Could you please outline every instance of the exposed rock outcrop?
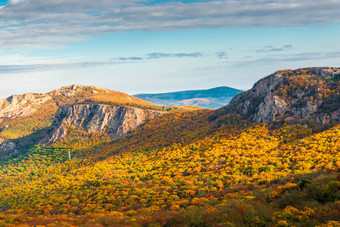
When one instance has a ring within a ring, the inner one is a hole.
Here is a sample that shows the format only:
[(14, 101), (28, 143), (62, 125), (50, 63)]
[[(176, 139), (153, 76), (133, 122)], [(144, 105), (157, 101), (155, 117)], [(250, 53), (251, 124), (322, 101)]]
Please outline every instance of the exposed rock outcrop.
[[(156, 116), (158, 116), (159, 112), (146, 109), (160, 109), (155, 105), (124, 93), (95, 86), (81, 85), (72, 85), (59, 88), (47, 93), (29, 93), (21, 95), (13, 95), (5, 99), (0, 99), (0, 139), (3, 137), (9, 139), (0, 141), (0, 153), (18, 149), (18, 145), (15, 149), (17, 139), (21, 138), (39, 130), (48, 129), (50, 121), (45, 119), (52, 119), (56, 116), (49, 135), (45, 136), (40, 134), (36, 140), (49, 144), (59, 140), (67, 134), (69, 126), (78, 127), (89, 132), (106, 132), (113, 138), (119, 137), (134, 129), (139, 125)], [(15, 132), (10, 132), (7, 128), (11, 129), (15, 128)]]
[(67, 86), (56, 89), (51, 91), (50, 94), (57, 95), (61, 95), (65, 97), (71, 97), (79, 94), (80, 93), (86, 92), (90, 94), (97, 94), (101, 92), (108, 93), (111, 91), (108, 89), (96, 86), (82, 85), (75, 84), (73, 85)]
[(16, 144), (11, 141), (3, 140), (5, 139), (0, 138), (0, 160), (4, 157), (8, 157), (10, 153), (11, 154), (13, 155), (15, 154), (19, 151), (16, 150)]
[(235, 96), (227, 106), (217, 110), (216, 115), (229, 113), (238, 114), (245, 118), (253, 121), (271, 123), (280, 121), (297, 122), (306, 122), (311, 120), (321, 124), (325, 124), (334, 121), (340, 122), (340, 104), (339, 87), (338, 83), (340, 72), (340, 68), (330, 67), (319, 67), (315, 68), (306, 68), (294, 70), (285, 70), (279, 71), (262, 79), (255, 84), (252, 89)]
[(25, 117), (34, 114), (37, 110), (39, 106), (43, 104), (52, 99), (52, 96), (49, 94), (42, 94), (26, 93), (28, 94), (20, 95), (13, 95), (5, 99), (0, 99), (0, 123), (5, 118), (21, 117)]
[(77, 104), (75, 105), (67, 105), (59, 108), (57, 112), (51, 127), (45, 138), (41, 142), (42, 144), (49, 145), (60, 140), (67, 135), (69, 126), (89, 132), (94, 132), (107, 133), (112, 138), (118, 138), (124, 136), (130, 131), (135, 130), (140, 125), (162, 114), (162, 112), (158, 111), (133, 107), (116, 106), (99, 104)]
[[(108, 89), (95, 86), (81, 85), (70, 85), (53, 90), (47, 93), (28, 93), (20, 95), (13, 95), (5, 99), (0, 99), (0, 124), (5, 118), (7, 119), (25, 117), (29, 116), (35, 113), (40, 109), (43, 108), (46, 103), (50, 101), (50, 104), (53, 106), (63, 105), (64, 103), (56, 101), (61, 99), (57, 97), (64, 97), (69, 98), (74, 96), (89, 97), (92, 95), (101, 94), (110, 94), (114, 95), (119, 92), (112, 91)], [(76, 100), (73, 101), (76, 102)]]
[[(100, 92), (108, 93), (110, 90), (94, 86), (80, 85), (72, 85), (57, 89), (47, 93), (28, 93), (21, 95), (13, 95), (5, 99), (0, 99), (0, 123), (5, 119), (17, 118), (30, 116), (38, 111), (46, 102), (50, 101), (54, 101), (53, 99), (57, 96), (69, 97), (77, 95), (81, 93), (96, 94)], [(56, 103), (53, 104), (56, 105)]]
[(16, 145), (12, 142), (0, 139), (0, 151), (6, 151), (4, 152), (14, 151), (16, 147)]

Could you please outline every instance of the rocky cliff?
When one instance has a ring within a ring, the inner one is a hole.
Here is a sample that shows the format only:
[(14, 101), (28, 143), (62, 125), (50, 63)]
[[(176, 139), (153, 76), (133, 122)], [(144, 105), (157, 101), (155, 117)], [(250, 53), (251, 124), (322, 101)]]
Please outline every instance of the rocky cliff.
[(67, 105), (59, 108), (49, 131), (45, 137), (41, 142), (42, 144), (49, 145), (64, 138), (67, 134), (70, 126), (88, 132), (94, 132), (107, 133), (112, 138), (118, 138), (123, 136), (135, 129), (140, 125), (145, 123), (151, 119), (159, 116), (163, 112), (135, 107), (117, 106), (98, 104), (76, 104), (74, 105)]
[(42, 105), (53, 98), (50, 94), (42, 94), (26, 93), (28, 94), (20, 95), (13, 95), (5, 99), (0, 99), (0, 124), (5, 118), (24, 117), (34, 114), (41, 105)]
[[(120, 116), (124, 118), (121, 123), (116, 136), (120, 136), (128, 130), (135, 128), (134, 124), (138, 125), (144, 122), (152, 116), (155, 111), (147, 111), (147, 109), (161, 109), (160, 107), (124, 93), (94, 86), (82, 85), (72, 85), (59, 88), (47, 93), (29, 93), (21, 95), (13, 95), (5, 99), (0, 99), (0, 159), (4, 153), (9, 153), (13, 152), (17, 149), (26, 149), (24, 148), (17, 148), (16, 139), (27, 137), (27, 141), (32, 139), (28, 136), (41, 130), (46, 130), (50, 127), (54, 117), (59, 108), (57, 116), (59, 119), (62, 114), (67, 115), (69, 110), (71, 114), (65, 123), (69, 125), (82, 127), (88, 131), (95, 130), (93, 125), (87, 129), (88, 125), (84, 123), (84, 125), (80, 125), (70, 120), (77, 115), (79, 120), (82, 114), (90, 114), (95, 117), (102, 118), (103, 122), (95, 122), (104, 126), (109, 119), (108, 125), (113, 125), (111, 115)], [(124, 111), (118, 108), (122, 113), (114, 115), (113, 111), (113, 107), (110, 110), (109, 106), (116, 106), (126, 107)], [(66, 129), (61, 126), (56, 130), (61, 130), (59, 136), (54, 133), (56, 139), (61, 138)], [(43, 137), (34, 136), (35, 140), (29, 143), (39, 142)], [(99, 108), (90, 104), (108, 104)], [(79, 104), (89, 104), (89, 109), (91, 109), (86, 111), (84, 106)], [(102, 115), (94, 113), (96, 107)], [(131, 127), (127, 126), (127, 120), (131, 120)], [(108, 133), (114, 138), (115, 134), (110, 130)], [(56, 118), (53, 127), (56, 127), (57, 122)], [(102, 131), (99, 125), (97, 131)], [(83, 112), (79, 112), (81, 105)], [(135, 115), (136, 119), (129, 119)], [(103, 114), (107, 112), (109, 116)]]
[(249, 90), (235, 96), (227, 106), (217, 110), (216, 114), (238, 114), (245, 118), (253, 121), (270, 123), (275, 122), (290, 122), (294, 123), (301, 122), (314, 121), (319, 124), (325, 124), (334, 121), (340, 122), (340, 97), (339, 93), (340, 89), (340, 68), (328, 67), (318, 67), (316, 68), (306, 68), (294, 70), (286, 70), (278, 71), (260, 80)]
[(47, 103), (49, 104), (49, 108), (61, 106), (67, 104), (72, 104), (90, 101), (122, 102), (121, 103), (137, 106), (140, 105), (149, 106), (153, 105), (142, 100), (128, 95), (121, 92), (113, 91), (108, 89), (95, 86), (81, 85), (70, 85), (53, 90), (47, 93), (28, 93), (20, 95), (13, 95), (5, 99), (0, 99), (0, 123), (7, 119), (26, 117), (32, 115), (38, 111), (45, 108)]

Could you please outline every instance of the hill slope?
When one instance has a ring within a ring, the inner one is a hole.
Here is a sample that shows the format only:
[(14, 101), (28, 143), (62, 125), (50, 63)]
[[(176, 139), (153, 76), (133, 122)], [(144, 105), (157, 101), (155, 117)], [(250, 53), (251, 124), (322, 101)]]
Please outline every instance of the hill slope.
[[(59, 140), (67, 134), (68, 130), (68, 126), (75, 127), (81, 127), (84, 129), (93, 121), (101, 121), (100, 131), (103, 131), (104, 126), (106, 131), (111, 130), (110, 135), (123, 136), (129, 131), (144, 123), (162, 112), (163, 108), (127, 94), (99, 87), (82, 85), (70, 85), (72, 86), (63, 87), (44, 94), (36, 94), (30, 93), (22, 95), (14, 95), (5, 99), (0, 99), (0, 150), (1, 154), (0, 159), (19, 154), (24, 150), (39, 142), (50, 144)], [(90, 107), (100, 107), (96, 109), (105, 109), (105, 114), (97, 115)], [(77, 113), (77, 107), (80, 107), (82, 113)], [(120, 109), (120, 113), (116, 113), (113, 109)], [(136, 114), (129, 114), (131, 110)], [(85, 124), (81, 125), (79, 123), (85, 121)], [(68, 120), (62, 120), (68, 117)], [(111, 107), (112, 111), (108, 111)]]
[(210, 89), (204, 90), (194, 90), (174, 92), (169, 93), (149, 94), (138, 94), (134, 96), (142, 99), (159, 105), (182, 106), (197, 106), (205, 108), (210, 108), (215, 109), (223, 106), (227, 104), (234, 96), (243, 91), (225, 86), (223, 87), (218, 87)]
[[(22, 95), (14, 95), (4, 99), (0, 99), (0, 122), (2, 130), (0, 136), (9, 139), (13, 139), (27, 135), (33, 132), (35, 130), (45, 126), (45, 124), (41, 126), (37, 123), (34, 127), (32, 122), (27, 123), (33, 127), (29, 129), (29, 126), (16, 135), (10, 131), (18, 127), (20, 122), (35, 118), (46, 119), (53, 117), (59, 107), (66, 105), (69, 105), (85, 103), (95, 103), (124, 106), (130, 106), (151, 109), (157, 109), (161, 110), (162, 108), (150, 103), (121, 92), (113, 91), (103, 88), (93, 86), (79, 85), (70, 85), (72, 86), (63, 87), (44, 94), (37, 94), (29, 93)], [(11, 126), (16, 123), (16, 126)]]
[[(274, 86), (272, 90), (258, 84), (274, 84), (271, 76), (265, 78), (254, 86), (255, 91), (250, 90), (234, 98), (230, 105), (215, 111), (203, 109), (192, 111), (171, 112), (152, 119), (124, 137), (113, 140), (104, 134), (90, 131), (93, 125), (89, 125), (80, 117), (79, 127), (70, 130), (67, 136), (48, 147), (35, 146), (22, 156), (0, 163), (0, 225), (7, 225), (25, 223), (31, 226), (41, 225), (72, 226), (340, 226), (340, 220), (340, 151), (340, 124), (336, 121), (331, 124), (321, 121), (315, 123), (321, 128), (304, 122), (324, 112), (318, 112), (321, 107), (317, 106), (317, 111), (308, 113), (308, 118), (301, 114), (306, 105), (288, 105), (285, 111), (294, 110), (290, 115), (295, 121), (286, 122), (286, 114), (275, 116), (281, 123), (271, 127), (275, 122), (266, 117), (266, 123), (253, 117), (269, 115), (258, 115), (260, 107), (266, 98), (279, 92), (290, 91), (294, 94), (304, 93), (319, 94), (329, 94), (321, 97), (321, 106), (326, 106), (326, 114), (335, 112), (340, 95), (337, 89), (334, 95), (332, 88), (340, 85), (337, 74), (323, 76), (324, 70), (329, 73), (329, 69), (308, 68), (292, 71), (276, 72), (286, 76)], [(307, 77), (303, 71), (312, 72), (311, 83), (318, 78), (320, 83), (310, 89), (309, 83), (297, 83), (309, 85), (303, 88), (295, 87), (295, 78)], [(278, 106), (265, 104), (270, 113), (274, 113)], [(87, 104), (68, 105), (72, 110)], [(100, 114), (100, 111), (89, 111), (86, 116)], [(64, 149), (71, 150), (72, 160), (68, 161), (68, 153)], [(300, 97), (292, 96), (292, 102)], [(96, 126), (101, 126), (101, 121), (97, 121)], [(286, 86), (286, 81), (294, 81)], [(278, 93), (278, 98), (285, 97)], [(249, 103), (246, 99), (241, 97), (249, 97)], [(67, 118), (71, 115), (61, 114)]]

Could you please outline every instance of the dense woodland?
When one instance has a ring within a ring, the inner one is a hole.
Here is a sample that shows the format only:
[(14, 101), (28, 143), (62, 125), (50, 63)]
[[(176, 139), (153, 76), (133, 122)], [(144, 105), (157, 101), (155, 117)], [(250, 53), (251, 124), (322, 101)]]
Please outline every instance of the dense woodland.
[[(326, 125), (317, 125), (312, 122), (302, 124), (283, 122), (280, 126), (261, 123), (250, 122), (238, 115), (216, 115), (213, 110), (181, 110), (170, 112), (152, 120), (124, 138), (112, 140), (106, 135), (95, 133), (90, 134), (70, 126), (70, 135), (49, 147), (43, 147), (26, 142), (24, 138), (47, 127), (51, 120), (47, 118), (32, 117), (28, 119), (12, 121), (10, 127), (3, 131), (1, 136), (13, 139), (19, 139), (23, 150), (15, 156), (4, 157), (0, 165), (0, 226), (15, 226), (20, 224), (28, 226), (40, 225), (55, 226), (340, 226), (340, 125), (337, 121)], [(331, 86), (321, 86), (311, 94), (311, 98), (326, 100), (329, 96), (333, 101), (324, 106), (325, 111), (339, 104), (340, 80), (332, 81)], [(291, 89), (305, 89), (303, 77), (297, 76), (282, 90), (277, 90), (280, 95)], [(68, 150), (73, 158), (69, 161)]]
[[(270, 222), (274, 225), (301, 225), (307, 222), (311, 225), (339, 221), (340, 182), (337, 172), (340, 168), (340, 129), (339, 125), (320, 133), (312, 134), (308, 128), (301, 126), (287, 127), (273, 131), (264, 124), (255, 124), (236, 129), (230, 134), (230, 127), (220, 127), (217, 131), (202, 139), (183, 145), (174, 138), (174, 143), (161, 147), (162, 141), (151, 141), (145, 138), (146, 143), (128, 144), (134, 140), (143, 140), (137, 132), (128, 139), (111, 142), (103, 135), (86, 135), (75, 130), (70, 139), (49, 148), (34, 147), (23, 157), (9, 161), (1, 167), (1, 179), (0, 206), (4, 211), (2, 218), (4, 223), (29, 222), (36, 223), (62, 221), (71, 224), (77, 225), (89, 222), (105, 225), (128, 225), (135, 223), (142, 225), (153, 223), (179, 225), (211, 225), (219, 223), (223, 225), (251, 225), (260, 226)], [(289, 137), (296, 132), (309, 136), (295, 140)], [(61, 147), (71, 148), (74, 158), (69, 162), (67, 151)], [(290, 142), (281, 142), (288, 137)], [(81, 141), (87, 137), (86, 145)], [(183, 140), (191, 140), (189, 135)], [(121, 149), (126, 151), (116, 152)]]

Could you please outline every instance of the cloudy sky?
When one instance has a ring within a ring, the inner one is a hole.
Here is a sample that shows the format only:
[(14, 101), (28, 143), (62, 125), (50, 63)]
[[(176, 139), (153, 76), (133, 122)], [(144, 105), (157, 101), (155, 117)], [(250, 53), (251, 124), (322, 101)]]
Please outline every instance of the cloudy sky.
[(148, 92), (161, 92), (188, 89), (201, 89), (219, 86), (229, 86), (241, 89), (248, 89), (260, 78), (280, 69), (316, 66), (339, 66), (340, 60), (340, 0), (223, 0), (219, 1), (189, 0), (126, 0), (122, 1), (112, 0), (0, 0), (0, 97), (6, 97), (14, 93), (43, 92), (69, 84), (91, 84), (132, 94)]

